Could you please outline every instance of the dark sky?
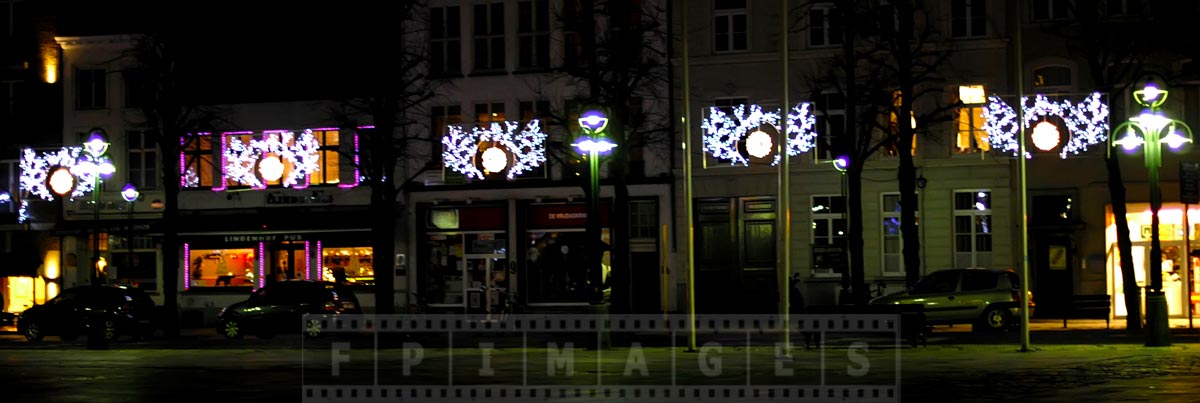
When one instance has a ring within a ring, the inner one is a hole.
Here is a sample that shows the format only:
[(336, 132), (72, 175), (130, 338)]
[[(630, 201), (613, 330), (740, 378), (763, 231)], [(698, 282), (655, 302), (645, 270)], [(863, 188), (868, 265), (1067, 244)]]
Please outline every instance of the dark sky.
[(48, 2), (58, 21), (60, 35), (128, 34), (158, 30), (173, 30), (180, 39), (181, 63), (186, 63), (188, 70), (200, 72), (201, 87), (215, 93), (228, 95), (228, 101), (253, 100), (322, 99), (342, 91), (366, 78), (363, 72), (384, 65), (390, 58), (388, 50), (400, 46), (393, 41), (398, 27), (390, 1), (326, 3), (239, 1), (179, 2), (175, 1), (29, 0)]

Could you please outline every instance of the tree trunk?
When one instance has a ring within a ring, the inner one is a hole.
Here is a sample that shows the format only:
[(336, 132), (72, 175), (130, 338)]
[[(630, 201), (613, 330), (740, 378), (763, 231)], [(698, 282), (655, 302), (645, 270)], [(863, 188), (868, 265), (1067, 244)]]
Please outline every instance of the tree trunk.
[(848, 200), (847, 215), (849, 216), (847, 232), (848, 249), (850, 264), (851, 289), (853, 298), (852, 303), (857, 304), (865, 303), (870, 293), (866, 288), (865, 273), (865, 263), (862, 258), (864, 251), (862, 205), (862, 165), (851, 163), (851, 168), (846, 172)]
[(1127, 331), (1132, 332), (1140, 332), (1142, 327), (1141, 314), (1141, 289), (1137, 287), (1129, 225), (1126, 215), (1126, 196), (1117, 155), (1110, 153), (1105, 160), (1108, 176), (1108, 186), (1110, 194), (1110, 199), (1116, 227), (1120, 266), (1127, 315), (1126, 319)]
[[(906, 286), (910, 287), (918, 281), (921, 275), (920, 260), (920, 240), (916, 218), (917, 200), (915, 170), (911, 150), (914, 137), (911, 130), (902, 130), (899, 140), (900, 156), (900, 165), (898, 171), (898, 177), (901, 206), (901, 227), (903, 266), (905, 271)], [(892, 206), (884, 206), (889, 209)]]
[(374, 255), (373, 266), (375, 273), (376, 314), (391, 314), (395, 312), (395, 281), (393, 259), (395, 253), (396, 197), (395, 170), (397, 159), (393, 142), (394, 125), (390, 124), (396, 113), (389, 106), (393, 104), (390, 99), (384, 99), (378, 115), (374, 116), (375, 128), (370, 130), (370, 169), (371, 203), (370, 208), (372, 223), (372, 246)]
[(162, 258), (162, 290), (164, 298), (163, 306), (164, 318), (162, 316), (164, 333), (169, 338), (179, 336), (179, 309), (178, 300), (179, 294), (180, 244), (178, 236), (179, 215), (178, 200), (180, 189), (180, 168), (178, 142), (182, 134), (160, 127), (160, 137), (165, 140), (159, 142), (164, 156), (159, 160), (162, 164), (164, 199), (164, 209), (161, 222), (163, 233), (161, 248)]

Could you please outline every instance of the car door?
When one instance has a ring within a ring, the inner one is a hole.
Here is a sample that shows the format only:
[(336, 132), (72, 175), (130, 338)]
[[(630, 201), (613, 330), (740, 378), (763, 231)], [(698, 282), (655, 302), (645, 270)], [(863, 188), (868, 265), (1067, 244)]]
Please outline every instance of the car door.
[(79, 316), (77, 304), (82, 295), (79, 289), (69, 289), (61, 293), (57, 296), (46, 303), (46, 308), (44, 316), (40, 320), (44, 329), (49, 330), (51, 334), (76, 333), (80, 331), (79, 326)]
[(954, 316), (957, 320), (968, 321), (981, 317), (985, 309), (999, 296), (1008, 297), (1007, 291), (997, 293), (999, 276), (993, 272), (982, 270), (969, 270), (962, 273), (961, 290), (957, 299), (960, 309), (956, 311)]
[(927, 321), (934, 322), (942, 322), (954, 320), (955, 311), (960, 310), (955, 293), (958, 287), (961, 274), (961, 270), (945, 270), (929, 274), (915, 285), (909, 294), (909, 298), (912, 303), (919, 303), (925, 305), (925, 313)]

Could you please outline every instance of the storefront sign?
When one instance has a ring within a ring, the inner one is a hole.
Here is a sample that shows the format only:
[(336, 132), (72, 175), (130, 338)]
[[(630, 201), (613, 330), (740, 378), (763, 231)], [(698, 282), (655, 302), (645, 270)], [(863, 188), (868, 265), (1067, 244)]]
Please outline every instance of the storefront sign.
[[(586, 227), (588, 219), (586, 203), (572, 203), (566, 204), (533, 205), (529, 207), (528, 214), (529, 228), (538, 229), (571, 228), (582, 228)], [(601, 203), (600, 210), (600, 217), (601, 226), (605, 227), (608, 225), (609, 207), (607, 203)]]
[(303, 234), (257, 234), (255, 235), (227, 235), (223, 237), (224, 242), (264, 242), (287, 241), (295, 241), (304, 240)]
[(307, 205), (326, 205), (334, 203), (334, 196), (323, 190), (315, 190), (315, 191), (300, 193), (293, 191), (271, 191), (265, 193), (265, 204), (268, 206), (284, 206)]

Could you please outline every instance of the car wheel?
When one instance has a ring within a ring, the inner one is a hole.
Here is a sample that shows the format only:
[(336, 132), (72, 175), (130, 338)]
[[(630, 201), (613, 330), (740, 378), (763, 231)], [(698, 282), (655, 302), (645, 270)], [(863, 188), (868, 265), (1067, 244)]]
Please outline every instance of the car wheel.
[(41, 341), (44, 336), (42, 329), (39, 323), (35, 322), (25, 325), (22, 333), (27, 340), (33, 342)]
[(1004, 330), (1010, 326), (1011, 319), (1009, 314), (1005, 308), (999, 307), (988, 307), (980, 321), (980, 323), (985, 330), (996, 331)]
[(305, 335), (311, 337), (316, 337), (320, 336), (322, 332), (321, 325), (321, 321), (316, 319), (311, 319), (306, 321), (305, 326)]
[(222, 320), (218, 328), (219, 333), (227, 339), (241, 339), (244, 335), (244, 330), (239, 321), (231, 319), (227, 320)]

